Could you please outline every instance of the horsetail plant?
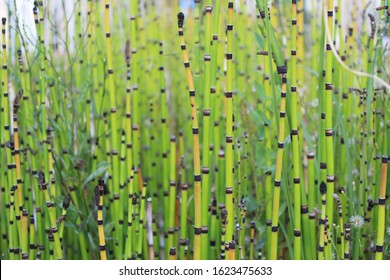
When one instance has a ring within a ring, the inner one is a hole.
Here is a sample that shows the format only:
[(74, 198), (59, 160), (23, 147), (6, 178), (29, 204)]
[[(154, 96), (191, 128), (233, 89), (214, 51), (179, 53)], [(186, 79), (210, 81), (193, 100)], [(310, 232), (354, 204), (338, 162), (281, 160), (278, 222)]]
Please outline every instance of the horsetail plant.
[[(10, 4), (1, 23), (0, 118), (0, 215), (1, 233), (0, 252), (3, 259), (117, 259), (137, 260), (262, 259), (338, 259), (389, 259), (387, 200), (390, 124), (388, 70), (388, 1), (265, 1), (192, 1), (190, 6), (182, 6), (185, 1), (153, 0), (121, 1), (77, 1), (70, 11), (68, 1), (36, 1), (25, 15), (24, 5)], [(184, 13), (188, 38), (184, 38)], [(179, 32), (170, 32), (177, 23)], [(33, 26), (29, 26), (28, 17), (33, 18)]]
[(228, 5), (227, 34), (226, 71), (226, 88), (225, 92), (226, 104), (226, 111), (225, 113), (226, 117), (225, 126), (226, 131), (225, 135), (226, 143), (225, 149), (226, 161), (225, 160), (226, 165), (225, 169), (226, 175), (225, 189), (226, 199), (225, 199), (227, 214), (226, 222), (227, 224), (225, 238), (225, 243), (227, 247), (230, 242), (235, 240), (235, 236), (234, 232), (235, 226), (234, 218), (235, 220), (234, 201), (233, 197), (234, 187), (234, 169), (233, 162), (234, 164), (233, 145), (233, 91), (233, 21), (233, 2), (229, 0)]
[(192, 126), (193, 142), (193, 153), (194, 179), (195, 207), (194, 246), (194, 259), (200, 259), (201, 257), (201, 212), (201, 186), (200, 161), (199, 138), (199, 132), (196, 101), (195, 91), (195, 87), (191, 72), (189, 59), (186, 48), (184, 37), (183, 25), (184, 19), (184, 15), (181, 11), (178, 15), (178, 26), (179, 30), (178, 33), (180, 40), (180, 44), (182, 52), (183, 58), (184, 67), (185, 67), (188, 85), (188, 89), (190, 97), (191, 111)]
[(380, 261), (383, 257), (384, 235), (384, 229), (385, 207), (386, 188), (387, 176), (387, 172), (388, 158), (385, 156), (383, 156), (382, 159), (381, 180), (380, 187), (378, 202), (378, 224), (376, 241), (375, 254), (375, 259)]
[(107, 258), (106, 245), (104, 229), (103, 211), (104, 203), (103, 197), (104, 195), (104, 187), (105, 183), (104, 180), (100, 179), (99, 180), (98, 184), (95, 188), (95, 203), (98, 209), (97, 214), (97, 220), (99, 236), (99, 240), (100, 256), (101, 260), (106, 260)]

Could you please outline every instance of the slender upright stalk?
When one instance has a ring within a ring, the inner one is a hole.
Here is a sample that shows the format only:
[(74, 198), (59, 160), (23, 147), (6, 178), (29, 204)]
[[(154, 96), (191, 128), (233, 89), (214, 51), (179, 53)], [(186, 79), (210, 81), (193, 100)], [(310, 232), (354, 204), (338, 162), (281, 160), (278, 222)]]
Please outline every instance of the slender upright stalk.
[(146, 216), (147, 232), (147, 236), (149, 252), (149, 258), (150, 260), (154, 260), (155, 258), (154, 243), (153, 232), (153, 219), (152, 198), (149, 197), (147, 200)]
[[(160, 41), (159, 46), (159, 65), (160, 63), (159, 71), (160, 97), (161, 130), (161, 158), (162, 172), (163, 198), (163, 205), (164, 215), (168, 215), (169, 213), (168, 197), (169, 187), (169, 157), (168, 159), (169, 151), (169, 146), (168, 142), (169, 136), (168, 119), (167, 104), (167, 100), (165, 80), (164, 61), (163, 43), (164, 42)], [(168, 223), (164, 223), (164, 229), (167, 230), (168, 228)]]
[(321, 210), (321, 217), (319, 220), (319, 229), (320, 227), (319, 234), (318, 257), (318, 260), (322, 260), (324, 259), (325, 241), (325, 237), (326, 217), (326, 207), (327, 203), (326, 198), (327, 190), (327, 186), (325, 182), (321, 182), (320, 186), (321, 202), (322, 205)]
[(125, 259), (129, 260), (132, 258), (133, 250), (133, 245), (132, 247), (133, 239), (133, 198), (135, 194), (134, 193), (134, 170), (132, 169), (129, 180), (128, 189), (128, 212), (127, 227), (127, 231), (125, 247)]
[(195, 51), (194, 58), (194, 69), (195, 73), (194, 78), (194, 86), (196, 91), (199, 92), (200, 90), (200, 60), (201, 62), (200, 53), (200, 18), (201, 4), (201, 0), (194, 0), (195, 7), (194, 16), (195, 23), (194, 36), (194, 53)]
[[(338, 243), (340, 246), (340, 248), (337, 253), (341, 259), (344, 259), (345, 243), (344, 237), (345, 233), (344, 228), (344, 223), (342, 207), (341, 201), (338, 195), (337, 194), (333, 194), (333, 196), (336, 201), (338, 209), (339, 217), (339, 233), (337, 237), (337, 245)], [(340, 244), (339, 244), (339, 240), (340, 240)]]
[(139, 215), (138, 234), (138, 241), (136, 249), (136, 256), (139, 261), (142, 257), (142, 248), (144, 237), (145, 214), (146, 204), (146, 198), (147, 186), (146, 182), (144, 182), (141, 194), (141, 202), (139, 208)]
[(185, 44), (183, 28), (184, 14), (180, 12), (178, 15), (178, 27), (179, 29), (178, 33), (180, 40), (180, 44), (182, 52), (184, 65), (186, 72), (189, 93), (190, 97), (191, 111), (192, 126), (193, 142), (193, 154), (194, 176), (194, 187), (195, 199), (194, 203), (195, 207), (194, 240), (194, 259), (198, 261), (201, 257), (201, 245), (200, 241), (201, 229), (201, 187), (200, 160), (199, 137), (199, 132), (195, 91), (194, 83), (190, 67), (190, 64)]
[(36, 237), (35, 222), (34, 215), (30, 215), (29, 235), (29, 259), (32, 260), (36, 259), (36, 251), (37, 247), (36, 242)]
[(299, 147), (298, 130), (297, 85), (297, 78), (296, 56), (297, 52), (296, 48), (297, 26), (297, 21), (296, 17), (297, 13), (297, 5), (296, 0), (292, 0), (292, 12), (291, 19), (292, 23), (291, 30), (291, 101), (291, 133), (293, 149), (293, 172), (294, 176), (293, 180), (294, 186), (294, 259), (297, 260), (301, 259), (301, 244), (302, 240), (301, 235), (301, 215), (300, 210), (301, 204), (300, 181), (300, 154)]
[[(180, 229), (179, 234), (180, 232), (179, 239), (179, 256), (182, 261), (185, 257), (185, 248), (188, 247), (189, 242), (188, 235), (188, 228), (187, 223), (188, 213), (187, 209), (189, 192), (188, 191), (187, 177), (184, 166), (184, 157), (182, 156), (180, 165), (181, 165), (180, 169), (181, 175), (180, 185), (181, 189), (180, 195), (181, 199), (180, 208), (180, 223), (179, 227)], [(182, 132), (180, 135), (180, 154), (184, 153), (184, 138)]]
[[(132, 64), (131, 68), (132, 80), (132, 98), (133, 96), (132, 105), (133, 110), (132, 113), (132, 128), (133, 136), (132, 134), (133, 148), (134, 175), (134, 181), (137, 183), (139, 180), (140, 158), (140, 110), (139, 81), (139, 55), (138, 50), (140, 39), (139, 41), (137, 26), (139, 14), (139, 1), (130, 1), (130, 36), (131, 46)], [(137, 194), (140, 191), (136, 191)]]
[[(334, 157), (333, 134), (333, 91), (332, 82), (333, 56), (330, 44), (331, 44), (326, 37), (326, 65), (325, 88), (325, 131), (324, 131), (326, 138), (326, 151), (327, 173), (327, 196), (326, 215), (328, 216), (330, 228), (330, 232), (332, 232), (333, 224), (333, 201), (332, 196), (334, 192), (334, 183), (335, 179), (334, 170)], [(333, 38), (333, 0), (328, 0), (327, 11), (327, 18), (329, 30), (332, 38)]]
[(106, 260), (107, 258), (106, 245), (104, 229), (103, 212), (104, 202), (103, 200), (105, 183), (103, 179), (99, 179), (98, 185), (95, 189), (95, 193), (96, 199), (95, 204), (96, 202), (98, 210), (97, 213), (97, 219), (99, 238), (99, 244), (100, 256), (101, 260)]
[(211, 122), (211, 104), (210, 85), (211, 71), (211, 59), (216, 59), (211, 57), (211, 48), (210, 48), (212, 24), (212, 1), (208, 1), (205, 11), (205, 43), (204, 65), (203, 90), (204, 94), (203, 99), (203, 138), (202, 169), (202, 223), (201, 221), (202, 229), (201, 241), (202, 251), (202, 259), (205, 260), (208, 258), (208, 247), (209, 234), (208, 232), (209, 216), (208, 212), (211, 189), (210, 162), (210, 153), (209, 148), (210, 144)]
[(234, 260), (236, 259), (235, 254), (236, 245), (235, 247), (235, 242), (234, 240), (229, 243), (228, 259), (230, 260)]
[(220, 259), (223, 260), (226, 258), (225, 252), (226, 244), (226, 233), (227, 217), (228, 213), (226, 208), (222, 208), (221, 211), (221, 238), (220, 247), (221, 245), (220, 254)]
[(116, 227), (114, 244), (115, 242), (115, 256), (117, 259), (121, 259), (123, 245), (119, 237), (121, 233), (120, 231), (119, 216), (119, 210), (120, 212), (119, 203), (119, 172), (118, 131), (116, 112), (117, 112), (116, 103), (116, 90), (114, 78), (114, 73), (112, 55), (110, 24), (110, 0), (105, 0), (104, 20), (106, 39), (106, 49), (107, 69), (110, 103), (111, 110), (110, 111), (110, 152), (112, 159), (112, 174), (110, 174), (112, 177), (114, 204), (113, 203), (114, 211), (113, 215), (115, 222), (115, 227)]
[(177, 194), (176, 187), (176, 138), (175, 136), (171, 136), (170, 143), (171, 143), (170, 152), (170, 177), (169, 200), (169, 206), (168, 229), (168, 247), (171, 248), (176, 247), (175, 240), (175, 224), (176, 202), (176, 192)]
[(38, 184), (41, 188), (44, 194), (44, 195), (49, 216), (50, 224), (50, 231), (53, 235), (54, 247), (54, 255), (56, 259), (62, 259), (63, 257), (58, 231), (58, 229), (55, 216), (55, 204), (51, 201), (49, 193), (47, 184), (45, 180), (45, 176), (43, 172), (39, 170), (38, 177)]
[(226, 168), (225, 170), (226, 174), (226, 183), (225, 187), (226, 199), (227, 221), (226, 236), (225, 244), (228, 245), (230, 242), (235, 240), (235, 233), (234, 235), (235, 224), (234, 220), (235, 216), (233, 195), (234, 189), (234, 170), (233, 137), (234, 139), (233, 130), (233, 1), (229, 1), (228, 4), (227, 33), (227, 41), (226, 64), (226, 88), (225, 92), (226, 102), (226, 131), (225, 135), (226, 143), (225, 149), (226, 161), (225, 160)]
[(375, 252), (375, 260), (382, 260), (383, 256), (384, 246), (384, 242), (385, 220), (385, 213), (386, 189), (388, 169), (388, 157), (383, 155), (382, 160), (381, 177), (379, 194), (378, 203), (378, 216), (377, 220), (378, 220), (377, 232)]
[(351, 237), (350, 235), (351, 231), (350, 224), (345, 224), (345, 247), (344, 258), (345, 260), (349, 260), (350, 258), (350, 245)]
[[(22, 259), (28, 259), (28, 254), (27, 243), (28, 237), (27, 226), (27, 222), (28, 211), (25, 209), (23, 207), (24, 200), (23, 199), (23, 189), (21, 169), (20, 149), (19, 136), (18, 113), (19, 107), (19, 103), (22, 98), (23, 94), (23, 89), (18, 91), (18, 93), (15, 97), (13, 105), (13, 143), (14, 147), (13, 152), (15, 160), (16, 178), (17, 187), (16, 191), (17, 197), (17, 202), (15, 206), (19, 208), (16, 211), (16, 216), (22, 214), (22, 220), (22, 225), (18, 234), (22, 251)], [(23, 214), (27, 211), (27, 214), (23, 215)]]
[(127, 186), (130, 180), (132, 169), (133, 164), (132, 151), (132, 133), (131, 129), (132, 121), (131, 115), (132, 111), (131, 104), (132, 104), (131, 93), (131, 47), (130, 40), (127, 40), (125, 47), (125, 58), (127, 70), (126, 77), (126, 86), (125, 109), (125, 114), (126, 118), (125, 125), (126, 152), (126, 161), (127, 169), (126, 174), (128, 174), (127, 179)]
[(251, 222), (250, 233), (250, 242), (249, 255), (249, 259), (252, 260), (254, 259), (254, 255), (255, 241), (255, 222), (253, 221)]
[(278, 146), (275, 175), (274, 183), (273, 204), (272, 216), (271, 241), (271, 253), (270, 258), (273, 260), (277, 259), (278, 230), (279, 224), (279, 216), (280, 194), (281, 181), (283, 157), (284, 147), (285, 122), (286, 110), (286, 100), (287, 68), (283, 66), (277, 68), (278, 74), (281, 75), (282, 82), (281, 91), (281, 95), (279, 121)]

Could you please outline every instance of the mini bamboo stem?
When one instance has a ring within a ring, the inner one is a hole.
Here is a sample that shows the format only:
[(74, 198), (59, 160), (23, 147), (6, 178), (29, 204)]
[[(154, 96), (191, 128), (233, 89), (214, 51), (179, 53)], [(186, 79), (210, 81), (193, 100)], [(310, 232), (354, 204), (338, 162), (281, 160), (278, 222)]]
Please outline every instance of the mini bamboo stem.
[[(175, 224), (176, 202), (176, 192), (177, 194), (176, 187), (176, 137), (172, 135), (170, 139), (170, 176), (169, 199), (169, 206), (168, 229), (168, 248), (176, 248), (175, 239)], [(169, 253), (170, 256), (170, 252)]]
[[(333, 134), (333, 92), (332, 82), (333, 56), (330, 44), (333, 42), (329, 42), (326, 38), (326, 66), (325, 89), (325, 131), (324, 131), (326, 138), (326, 151), (327, 173), (327, 197), (326, 214), (329, 220), (330, 232), (334, 231), (333, 230), (333, 201), (332, 196), (334, 192), (334, 183), (335, 179), (334, 164), (334, 157)], [(331, 37), (333, 38), (333, 0), (327, 0), (327, 16), (328, 16), (327, 20), (329, 29), (331, 33)]]
[(56, 223), (59, 228), (59, 233), (60, 241), (63, 242), (64, 225), (65, 223), (67, 213), (67, 209), (68, 209), (70, 205), (71, 197), (68, 195), (67, 194), (64, 198), (63, 203), (63, 208), (62, 213), (59, 218), (58, 218)]
[(141, 202), (139, 208), (139, 214), (138, 233), (138, 241), (136, 251), (136, 256), (139, 261), (142, 257), (142, 252), (143, 254), (142, 247), (143, 243), (142, 240), (144, 240), (144, 231), (145, 219), (146, 199), (147, 185), (144, 181), (141, 196)]
[[(132, 68), (131, 72), (132, 76), (132, 98), (133, 96), (132, 105), (133, 110), (132, 113), (132, 131), (133, 151), (134, 173), (134, 178), (135, 182), (139, 182), (140, 162), (140, 111), (139, 104), (140, 106), (139, 85), (139, 63), (138, 63), (140, 54), (138, 52), (139, 43), (140, 41), (138, 37), (139, 35), (137, 31), (137, 24), (139, 20), (139, 1), (130, 1), (130, 35), (132, 59)], [(137, 194), (140, 191), (136, 191)]]
[(120, 211), (119, 200), (119, 167), (118, 130), (116, 112), (117, 112), (116, 103), (116, 96), (114, 74), (112, 55), (110, 19), (110, 0), (105, 0), (104, 5), (105, 5), (104, 14), (104, 20), (106, 43), (106, 50), (107, 68), (108, 82), (110, 101), (110, 154), (112, 158), (112, 175), (113, 195), (114, 199), (113, 206), (113, 215), (115, 222), (115, 238), (114, 243), (115, 245), (114, 250), (116, 259), (121, 259), (123, 245), (120, 236), (119, 211)]
[(210, 231), (210, 237), (209, 248), (210, 246), (209, 255), (209, 259), (216, 259), (217, 257), (217, 238), (219, 239), (217, 235), (217, 226), (218, 228), (217, 221), (217, 202), (215, 196), (214, 196), (212, 200), (211, 207), (211, 212)]
[(229, 247), (227, 248), (229, 248), (228, 255), (228, 260), (235, 260), (236, 258), (235, 253), (236, 249), (235, 251), (236, 247), (235, 249), (236, 245), (235, 247), (235, 242), (234, 240), (229, 243)]
[[(301, 195), (300, 191), (301, 186), (300, 179), (300, 157), (298, 133), (298, 121), (297, 81), (296, 73), (297, 71), (296, 63), (297, 65), (296, 57), (297, 51), (296, 47), (297, 43), (296, 41), (297, 33), (297, 5), (296, 0), (292, 0), (292, 12), (291, 19), (292, 23), (291, 32), (291, 99), (291, 133), (293, 149), (293, 172), (294, 176), (293, 180), (294, 186), (294, 259), (297, 260), (301, 259), (301, 247), (302, 243), (301, 230)], [(306, 248), (310, 246), (305, 246)]]
[(321, 217), (319, 220), (319, 235), (318, 256), (318, 260), (323, 260), (324, 258), (325, 244), (325, 238), (326, 216), (326, 208), (327, 200), (326, 202), (327, 187), (326, 183), (322, 181), (320, 185), (321, 203), (322, 207), (321, 208)]
[(278, 146), (276, 165), (274, 184), (273, 203), (272, 217), (271, 240), (271, 252), (270, 259), (274, 260), (277, 259), (278, 230), (279, 218), (280, 191), (281, 184), (282, 166), (284, 146), (285, 121), (286, 111), (286, 99), (287, 67), (281, 66), (278, 70), (278, 72), (281, 76), (282, 80), (281, 95), (280, 108), (279, 123)]
[(212, 20), (212, 1), (208, 1), (205, 11), (205, 43), (204, 65), (203, 90), (204, 93), (203, 98), (203, 137), (202, 170), (202, 184), (201, 188), (202, 202), (202, 220), (201, 225), (202, 229), (201, 240), (201, 258), (204, 260), (208, 259), (209, 250), (208, 249), (209, 235), (208, 231), (209, 219), (208, 209), (209, 205), (211, 189), (210, 162), (211, 164), (209, 145), (210, 147), (211, 139), (210, 135), (211, 131), (211, 95), (209, 89), (210, 89), (211, 67), (211, 59), (216, 59), (211, 57), (211, 49), (210, 44), (211, 40)]
[[(124, 245), (124, 234), (123, 236), (124, 228), (125, 200), (127, 181), (127, 176), (126, 153), (126, 134), (125, 130), (122, 130), (120, 150), (120, 169), (119, 188), (120, 186), (119, 193), (119, 208), (120, 210), (118, 214), (119, 224), (119, 236), (118, 234), (119, 239), (118, 242)], [(123, 252), (123, 248), (121, 252), (120, 253), (122, 257)]]
[(180, 43), (182, 51), (183, 59), (187, 77), (188, 87), (190, 98), (191, 109), (192, 123), (193, 145), (193, 154), (194, 176), (194, 187), (195, 199), (194, 203), (195, 209), (195, 221), (194, 230), (195, 234), (194, 239), (194, 259), (198, 261), (201, 257), (201, 245), (200, 241), (201, 229), (201, 187), (200, 160), (199, 137), (198, 119), (197, 114), (197, 109), (195, 95), (195, 89), (191, 71), (190, 64), (186, 48), (184, 37), (183, 27), (184, 15), (183, 13), (178, 13), (178, 23)]
[(132, 241), (133, 243), (133, 204), (134, 190), (134, 170), (132, 169), (130, 176), (128, 187), (128, 214), (127, 227), (127, 231), (125, 249), (125, 259), (129, 260), (132, 258), (133, 250)]
[(383, 156), (382, 158), (381, 177), (379, 194), (378, 201), (378, 216), (377, 221), (378, 219), (377, 234), (376, 238), (375, 257), (376, 260), (382, 260), (383, 256), (385, 223), (385, 213), (386, 189), (388, 169), (388, 156)]
[(350, 260), (350, 245), (351, 237), (350, 235), (351, 231), (350, 224), (345, 224), (345, 246), (344, 259), (346, 260)]
[[(159, 65), (160, 63), (159, 71), (159, 79), (160, 89), (161, 99), (160, 97), (161, 131), (162, 136), (161, 139), (161, 156), (162, 174), (162, 180), (164, 201), (163, 206), (164, 212), (167, 216), (169, 212), (168, 202), (169, 182), (169, 157), (168, 159), (169, 151), (169, 147), (168, 142), (169, 136), (167, 104), (166, 87), (165, 82), (164, 59), (164, 52), (163, 43), (164, 42), (160, 41), (159, 46)], [(164, 230), (168, 231), (168, 225), (166, 222), (164, 225)]]
[(225, 150), (226, 159), (225, 164), (226, 180), (225, 189), (226, 199), (227, 221), (225, 245), (227, 246), (230, 242), (235, 240), (235, 236), (234, 232), (235, 226), (234, 218), (235, 220), (234, 201), (234, 162), (233, 145), (234, 141), (233, 128), (233, 2), (229, 0), (228, 5), (227, 32), (227, 41), (226, 64), (226, 88), (225, 92), (226, 102), (226, 128), (225, 138), (226, 143)]
[(200, 53), (200, 22), (201, 0), (194, 0), (195, 7), (194, 16), (195, 23), (194, 36), (194, 72), (195, 70), (194, 77), (194, 87), (195, 91), (199, 92), (200, 90), (200, 60), (201, 62)]
[(153, 219), (152, 198), (149, 197), (147, 200), (146, 216), (147, 234), (147, 238), (149, 253), (149, 258), (150, 260), (154, 260), (155, 258), (154, 243), (153, 232)]
[(29, 259), (32, 260), (36, 259), (37, 256), (36, 251), (37, 250), (36, 237), (35, 222), (34, 215), (30, 215), (29, 235)]
[(252, 260), (254, 259), (254, 255), (255, 241), (255, 222), (253, 221), (251, 222), (250, 233), (250, 242), (249, 255), (249, 259)]
[(227, 210), (226, 208), (222, 208), (221, 211), (221, 228), (222, 226), (221, 233), (221, 238), (220, 247), (221, 245), (220, 254), (220, 259), (223, 260), (226, 258), (226, 254), (225, 250), (226, 246), (226, 233), (227, 215), (228, 215)]
[(99, 243), (100, 259), (103, 260), (107, 260), (106, 243), (105, 239), (104, 226), (103, 214), (104, 200), (103, 201), (105, 183), (103, 179), (99, 179), (98, 185), (95, 189), (96, 202), (98, 210), (97, 213), (97, 219), (99, 238)]
[(44, 194), (45, 199), (49, 217), (50, 223), (50, 232), (51, 232), (53, 236), (54, 248), (54, 257), (57, 259), (63, 259), (63, 257), (61, 245), (58, 232), (58, 228), (56, 223), (55, 210), (55, 204), (51, 201), (46, 181), (45, 180), (45, 176), (43, 172), (39, 170), (38, 177), (38, 184), (41, 188)]
[(344, 227), (343, 210), (342, 206), (341, 201), (337, 194), (333, 194), (333, 196), (336, 201), (338, 209), (339, 217), (339, 236), (337, 236), (337, 243), (339, 243), (338, 240), (340, 240), (340, 247), (337, 253), (338, 253), (338, 256), (342, 259), (344, 259), (345, 245), (344, 235), (345, 235)]
[[(186, 181), (187, 180), (184, 163), (184, 158), (182, 155), (181, 162), (181, 176), (180, 185), (181, 183), (180, 190), (181, 188), (180, 197), (181, 201), (180, 206), (180, 222), (179, 229), (180, 227), (179, 234), (179, 256), (182, 261), (185, 257), (184, 252), (189, 243), (187, 221), (188, 217), (188, 213), (187, 209), (189, 192), (188, 194), (188, 185)], [(184, 138), (181, 132), (179, 140), (180, 150), (180, 154), (184, 154)]]

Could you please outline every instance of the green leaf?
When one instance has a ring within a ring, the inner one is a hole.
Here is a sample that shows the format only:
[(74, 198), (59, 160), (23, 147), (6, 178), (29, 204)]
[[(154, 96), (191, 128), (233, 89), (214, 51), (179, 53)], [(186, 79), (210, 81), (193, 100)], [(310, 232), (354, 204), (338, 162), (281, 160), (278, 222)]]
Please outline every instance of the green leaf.
[(261, 51), (264, 47), (264, 41), (261, 35), (259, 35), (261, 34), (256, 32), (255, 35), (256, 40), (258, 44), (260, 50), (261, 48)]
[(92, 181), (96, 178), (102, 175), (108, 168), (109, 164), (107, 162), (103, 162), (99, 164), (98, 163), (97, 169), (88, 176), (84, 181), (82, 185), (83, 187), (87, 184)]
[(246, 199), (246, 203), (248, 211), (251, 212), (252, 212), (258, 209), (260, 206), (257, 202), (255, 198), (251, 195), (248, 195)]
[(255, 85), (256, 92), (260, 97), (260, 99), (264, 102), (269, 99), (270, 99), (270, 97), (266, 95), (266, 93), (263, 86), (256, 81), (255, 82), (254, 87)]

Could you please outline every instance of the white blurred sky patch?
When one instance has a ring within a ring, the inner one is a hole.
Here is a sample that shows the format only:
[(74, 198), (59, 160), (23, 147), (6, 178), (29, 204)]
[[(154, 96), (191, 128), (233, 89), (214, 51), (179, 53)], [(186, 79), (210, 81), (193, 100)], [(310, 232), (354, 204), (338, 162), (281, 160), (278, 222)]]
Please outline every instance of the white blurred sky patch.
[[(10, 37), (14, 38), (15, 33), (16, 19), (17, 17), (19, 22), (19, 27), (24, 38), (30, 47), (34, 47), (36, 41), (37, 35), (34, 22), (34, 16), (33, 12), (34, 2), (33, 0), (0, 0), (0, 17), (7, 17), (7, 25), (11, 26), (10, 31)], [(54, 25), (59, 32), (58, 36), (65, 36), (64, 32), (62, 32), (67, 21), (69, 22), (68, 27), (69, 35), (73, 35), (74, 21), (71, 19), (76, 13), (74, 9), (75, 3), (80, 0), (53, 0), (49, 1), (44, 1), (45, 9), (48, 9), (50, 15), (49, 17), (45, 16), (45, 40), (47, 35)], [(86, 5), (86, 1), (83, 1)]]
[[(35, 36), (36, 32), (35, 32), (33, 12), (33, 0), (11, 0), (13, 1), (0, 0), (0, 14), (2, 18), (6, 16), (8, 24), (10, 20), (8, 16), (11, 16), (11, 21), (14, 21), (16, 15), (19, 19), (20, 24), (25, 26), (25, 30), (30, 33), (29, 35)], [(16, 4), (16, 9), (15, 7)], [(11, 25), (12, 27), (12, 22)]]
[[(18, 17), (23, 36), (33, 44), (36, 40), (36, 34), (32, 9), (33, 9), (34, 0), (0, 0), (0, 16), (8, 18), (7, 23), (11, 23), (11, 27), (15, 27), (15, 16)], [(46, 36), (50, 33), (49, 31), (54, 24), (59, 33), (58, 36), (65, 36), (64, 32), (66, 23), (68, 20), (68, 36), (73, 39), (74, 33), (74, 20), (77, 13), (74, 9), (75, 5), (79, 0), (48, 0), (44, 1), (45, 8), (49, 4), (50, 19), (45, 21)], [(361, 21), (362, 0), (336, 0), (335, 5), (343, 4), (343, 27), (345, 31), (351, 16), (351, 7), (358, 4), (359, 12), (358, 20)], [(367, 0), (366, 3), (369, 4), (368, 12), (378, 16), (378, 12), (375, 11), (375, 8), (380, 6), (381, 0)], [(188, 9), (194, 7), (194, 0), (180, 0), (180, 8), (186, 13)], [(247, 0), (247, 12), (256, 13), (255, 0)], [(312, 3), (320, 3), (324, 0), (306, 0), (305, 3), (307, 11), (311, 13), (311, 7)], [(87, 0), (81, 0), (83, 7), (82, 12), (85, 17)], [(129, 0), (114, 0), (117, 2), (123, 2), (128, 7)], [(240, 9), (239, 4), (240, 0), (234, 0), (236, 9)], [(164, 1), (156, 0), (157, 5), (163, 5)], [(11, 29), (11, 38), (16, 33)], [(99, 4), (103, 5), (103, 1), (98, 0)], [(8, 11), (10, 11), (11, 19), (9, 19)], [(66, 20), (64, 17), (64, 7), (65, 8)], [(386, 42), (388, 42), (389, 38), (385, 38)], [(222, 6), (226, 1), (222, 1)], [(369, 26), (368, 19), (367, 21), (366, 21)]]

